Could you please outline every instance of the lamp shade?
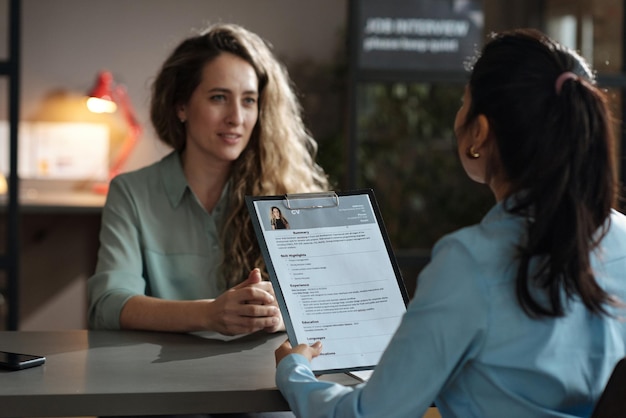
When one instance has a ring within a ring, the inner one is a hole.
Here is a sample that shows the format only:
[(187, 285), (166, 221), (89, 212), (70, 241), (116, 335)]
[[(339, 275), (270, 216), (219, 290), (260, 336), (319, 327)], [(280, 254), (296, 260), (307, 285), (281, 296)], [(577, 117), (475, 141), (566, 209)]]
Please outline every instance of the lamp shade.
[[(116, 176), (120, 171), (136, 144), (142, 130), (140, 125), (137, 120), (125, 87), (123, 85), (115, 83), (112, 73), (108, 71), (102, 71), (98, 74), (95, 85), (90, 91), (88, 95), (87, 104), (88, 109), (95, 113), (111, 113), (115, 112), (119, 109), (128, 127), (128, 132), (125, 139), (110, 166), (109, 173), (109, 180)], [(95, 189), (97, 192), (104, 193), (108, 192), (108, 183), (105, 185), (98, 185)]]

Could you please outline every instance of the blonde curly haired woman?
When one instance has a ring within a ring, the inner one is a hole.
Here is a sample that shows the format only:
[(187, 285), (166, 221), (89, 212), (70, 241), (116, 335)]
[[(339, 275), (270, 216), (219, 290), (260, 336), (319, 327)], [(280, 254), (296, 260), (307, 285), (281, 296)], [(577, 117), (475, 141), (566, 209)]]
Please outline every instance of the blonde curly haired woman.
[(326, 173), (314, 162), (317, 145), (303, 125), (300, 106), (287, 73), (262, 38), (239, 26), (230, 24), (216, 24), (180, 43), (164, 63), (152, 86), (151, 119), (159, 139), (174, 149), (160, 161), (136, 171), (119, 175), (112, 181), (103, 213), (97, 269), (89, 282), (89, 327), (99, 329), (136, 329), (181, 332), (208, 330), (234, 335), (262, 330), (273, 332), (284, 328), (270, 282), (262, 280), (263, 263), (245, 204), (244, 195), (266, 195), (328, 190)]

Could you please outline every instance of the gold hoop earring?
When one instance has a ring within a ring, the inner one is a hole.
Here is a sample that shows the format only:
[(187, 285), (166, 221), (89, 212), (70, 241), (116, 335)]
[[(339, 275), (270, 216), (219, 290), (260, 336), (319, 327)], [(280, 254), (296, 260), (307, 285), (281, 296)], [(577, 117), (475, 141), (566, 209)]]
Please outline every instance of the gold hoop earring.
[(467, 149), (466, 154), (470, 159), (477, 159), (480, 157), (480, 153), (478, 152), (474, 149), (474, 145), (472, 145)]

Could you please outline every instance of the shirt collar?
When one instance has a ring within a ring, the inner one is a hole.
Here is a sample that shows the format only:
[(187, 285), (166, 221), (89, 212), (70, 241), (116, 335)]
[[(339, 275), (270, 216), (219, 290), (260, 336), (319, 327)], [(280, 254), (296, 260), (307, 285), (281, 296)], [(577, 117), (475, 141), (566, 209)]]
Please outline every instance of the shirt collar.
[[(190, 194), (192, 192), (183, 171), (180, 153), (174, 151), (164, 157), (160, 169), (160, 175), (164, 186), (165, 192), (171, 205), (175, 208), (179, 206), (188, 189)], [(227, 182), (222, 192), (220, 199), (214, 211), (216, 214), (220, 214), (224, 211), (225, 197), (228, 194), (230, 182)]]
[(160, 175), (168, 198), (172, 207), (178, 207), (186, 191), (189, 187), (183, 171), (180, 153), (174, 151), (164, 157), (161, 165), (160, 166)]

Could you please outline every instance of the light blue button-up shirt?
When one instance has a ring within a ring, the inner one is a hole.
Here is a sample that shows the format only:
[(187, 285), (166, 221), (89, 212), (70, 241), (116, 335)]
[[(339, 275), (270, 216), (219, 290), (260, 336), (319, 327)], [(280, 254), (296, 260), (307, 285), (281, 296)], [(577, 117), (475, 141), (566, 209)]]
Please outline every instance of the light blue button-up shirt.
[[(401, 324), (368, 383), (353, 387), (347, 387), (315, 379), (304, 356), (295, 354), (285, 357), (277, 369), (276, 383), (298, 417), (421, 417), (434, 401), (443, 417), (525, 417), (576, 417), (589, 416), (616, 362), (626, 354), (626, 326), (624, 309), (610, 309), (622, 319), (590, 314), (579, 301), (571, 302), (566, 317), (535, 320), (528, 317), (520, 308), (515, 295), (516, 264), (512, 261), (516, 245), (524, 232), (523, 221), (509, 214), (498, 203), (479, 224), (460, 230), (441, 239), (433, 249), (432, 260), (419, 276), (417, 291)], [(626, 302), (626, 218), (615, 211), (611, 217), (611, 229), (602, 242), (602, 249), (591, 256), (594, 270), (601, 287)]]
[(97, 329), (118, 329), (120, 313), (127, 300), (136, 295), (145, 295), (174, 300), (185, 300), (215, 298), (223, 291), (217, 267), (222, 255), (218, 237), (218, 228), (226, 210), (226, 187), (213, 213), (207, 213), (190, 189), (184, 176), (179, 153), (172, 152), (160, 161), (139, 170), (117, 176), (111, 183), (105, 206), (103, 210), (98, 261), (95, 274), (88, 280), (89, 308), (89, 327)]

